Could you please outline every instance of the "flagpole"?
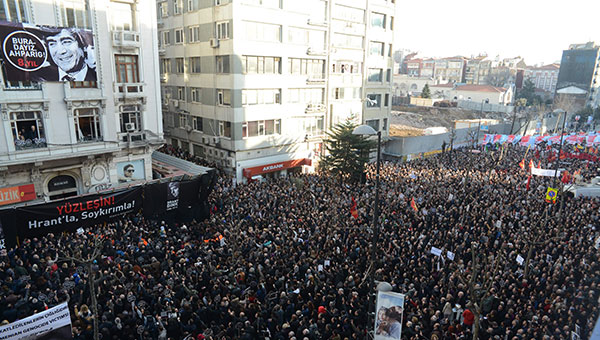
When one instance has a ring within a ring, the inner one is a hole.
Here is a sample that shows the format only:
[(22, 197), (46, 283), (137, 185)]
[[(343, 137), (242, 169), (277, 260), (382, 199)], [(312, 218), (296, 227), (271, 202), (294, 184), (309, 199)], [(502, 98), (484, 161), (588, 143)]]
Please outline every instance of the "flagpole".
[(555, 169), (555, 173), (553, 181), (553, 187), (555, 187), (557, 178), (558, 170), (560, 162), (560, 158), (562, 150), (563, 145), (563, 141), (564, 131), (566, 123), (567, 112), (559, 109), (558, 112), (560, 112), (564, 113), (563, 122), (561, 130), (561, 135), (559, 147), (559, 151), (556, 163)]

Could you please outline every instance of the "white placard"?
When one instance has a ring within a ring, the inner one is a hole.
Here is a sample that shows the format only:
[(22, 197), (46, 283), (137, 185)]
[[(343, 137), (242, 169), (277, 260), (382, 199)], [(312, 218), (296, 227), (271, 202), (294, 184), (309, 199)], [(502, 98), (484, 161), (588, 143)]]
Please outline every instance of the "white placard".
[(1, 339), (11, 340), (24, 339), (36, 339), (40, 338), (49, 339), (71, 339), (71, 321), (69, 309), (66, 302), (55, 307), (14, 322), (5, 326), (0, 327), (0, 335)]
[(379, 291), (377, 296), (376, 311), (376, 315), (374, 327), (374, 340), (401, 340), (403, 308), (404, 310), (405, 295), (393, 292), (385, 292)]
[(434, 247), (432, 247), (430, 253), (434, 255), (439, 257), (440, 255), (441, 257), (442, 250), (438, 248)]
[(453, 252), (449, 251), (447, 251), (447, 258), (451, 260), (454, 260), (455, 256), (455, 254)]
[(84, 234), (84, 229), (82, 228), (78, 228), (77, 230), (77, 234), (80, 235)]
[(323, 271), (324, 268), (323, 265), (319, 264), (318, 267), (318, 271)]
[(324, 266), (330, 266), (330, 260), (325, 260), (324, 262)]
[(521, 257), (521, 255), (517, 255), (516, 260), (519, 264), (519, 265), (523, 265), (524, 259), (525, 258)]

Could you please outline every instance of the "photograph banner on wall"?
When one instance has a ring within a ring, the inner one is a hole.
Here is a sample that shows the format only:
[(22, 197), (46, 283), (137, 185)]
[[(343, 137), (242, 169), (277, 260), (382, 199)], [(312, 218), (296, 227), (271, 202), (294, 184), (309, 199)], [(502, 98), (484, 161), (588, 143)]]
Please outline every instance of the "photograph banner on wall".
[(391, 292), (383, 292), (379, 291), (377, 297), (374, 340), (401, 340), (402, 323), (402, 319), (405, 297), (403, 294)]
[(199, 201), (199, 192), (201, 188), (200, 178), (196, 178), (191, 180), (174, 181), (163, 183), (155, 183), (144, 188), (144, 196), (153, 198), (144, 200), (144, 212), (146, 216), (151, 216), (179, 209), (184, 208), (191, 204)]
[(0, 339), (13, 340), (21, 339), (38, 340), (67, 340), (72, 339), (71, 322), (70, 314), (67, 302), (31, 316), (0, 327)]
[(23, 23), (16, 23), (0, 21), (0, 58), (8, 81), (49, 81), (53, 82), (68, 81), (97, 81), (93, 34), (91, 30), (75, 28), (40, 26)]
[(16, 208), (14, 211), (17, 234), (21, 237), (30, 237), (69, 230), (74, 230), (78, 228), (109, 221), (114, 218), (126, 214), (139, 211), (142, 206), (142, 186), (121, 191), (90, 195), (51, 203)]

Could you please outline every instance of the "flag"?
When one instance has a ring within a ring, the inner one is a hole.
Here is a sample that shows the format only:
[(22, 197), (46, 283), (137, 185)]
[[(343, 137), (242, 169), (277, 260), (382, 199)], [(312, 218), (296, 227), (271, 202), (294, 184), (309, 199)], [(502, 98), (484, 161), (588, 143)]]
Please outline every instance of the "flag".
[(357, 204), (352, 196), (352, 205), (350, 211), (353, 218), (358, 219)]
[(531, 173), (528, 177), (527, 183), (526, 186), (526, 190), (529, 191), (530, 187), (530, 182), (532, 177)]
[(556, 202), (558, 190), (553, 188), (548, 187), (545, 200), (546, 200), (546, 202), (554, 204)]
[(537, 168), (541, 168), (541, 161), (538, 161), (538, 164)]
[(418, 212), (418, 209), (416, 203), (414, 199), (414, 198), (415, 197), (411, 198), (411, 202), (410, 204), (412, 208), (415, 212)]
[(571, 176), (568, 171), (565, 170), (563, 173), (561, 180), (565, 185), (571, 181)]
[(148, 243), (144, 238), (141, 238), (141, 240), (145, 247), (146, 245), (147, 247)]
[(535, 167), (534, 166), (533, 160), (530, 160), (529, 164), (529, 168), (531, 169)]
[(520, 168), (524, 170), (525, 166), (525, 160), (523, 159), (519, 164)]

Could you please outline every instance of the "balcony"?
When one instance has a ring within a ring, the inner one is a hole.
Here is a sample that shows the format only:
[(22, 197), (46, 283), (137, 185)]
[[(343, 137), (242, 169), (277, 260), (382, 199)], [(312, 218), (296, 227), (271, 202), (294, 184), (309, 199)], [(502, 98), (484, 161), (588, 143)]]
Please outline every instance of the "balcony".
[(24, 150), (28, 150), (47, 147), (46, 141), (45, 138), (41, 137), (42, 138), (26, 139), (16, 139), (15, 142), (15, 149), (18, 151)]
[(42, 88), (42, 84), (38, 82), (22, 81), (5, 81), (4, 84), (4, 90), (7, 91), (13, 91), (34, 90), (41, 90)]
[(124, 97), (140, 97), (144, 96), (143, 91), (143, 89), (145, 85), (144, 83), (115, 83), (114, 86), (114, 90), (115, 94), (120, 94)]
[(140, 42), (139, 40), (140, 36), (139, 32), (118, 30), (119, 31), (112, 31), (113, 46), (121, 48), (136, 48), (140, 47)]

